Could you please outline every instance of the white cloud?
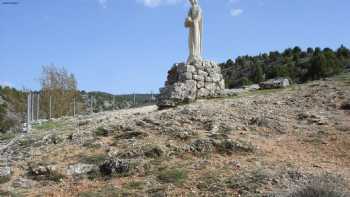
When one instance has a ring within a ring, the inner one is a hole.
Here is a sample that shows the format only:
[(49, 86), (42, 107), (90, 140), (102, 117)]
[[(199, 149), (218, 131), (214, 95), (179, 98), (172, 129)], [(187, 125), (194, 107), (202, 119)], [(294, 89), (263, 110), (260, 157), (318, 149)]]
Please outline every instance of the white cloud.
[(163, 5), (174, 5), (182, 2), (185, 0), (137, 0), (137, 2), (142, 3), (144, 6), (152, 8), (157, 7)]
[(238, 16), (242, 14), (243, 14), (244, 10), (240, 9), (231, 9), (230, 12), (231, 15), (234, 16)]

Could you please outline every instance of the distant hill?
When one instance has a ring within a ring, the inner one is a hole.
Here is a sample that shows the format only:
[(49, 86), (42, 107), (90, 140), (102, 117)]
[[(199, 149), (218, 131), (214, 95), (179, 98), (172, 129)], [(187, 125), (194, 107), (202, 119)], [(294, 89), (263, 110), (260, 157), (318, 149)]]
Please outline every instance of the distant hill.
[(258, 83), (265, 80), (277, 77), (287, 77), (296, 83), (300, 83), (311, 80), (316, 80), (324, 77), (328, 77), (339, 73), (346, 69), (350, 69), (350, 51), (346, 47), (342, 46), (335, 51), (329, 48), (322, 49), (318, 48), (309, 48), (305, 51), (302, 51), (300, 47), (289, 48), (281, 52), (275, 51), (268, 53), (260, 54), (256, 56), (240, 56), (234, 61), (230, 59), (227, 62), (220, 64), (225, 80), (227, 88), (234, 88), (254, 83)]

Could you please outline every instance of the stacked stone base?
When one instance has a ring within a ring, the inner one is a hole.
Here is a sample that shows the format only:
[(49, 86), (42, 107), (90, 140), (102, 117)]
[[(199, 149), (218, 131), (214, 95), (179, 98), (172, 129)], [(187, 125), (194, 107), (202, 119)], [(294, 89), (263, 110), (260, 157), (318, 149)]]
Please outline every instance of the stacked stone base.
[(204, 61), (199, 61), (191, 65), (183, 63), (175, 64), (168, 73), (167, 80), (164, 87), (160, 89), (160, 94), (158, 98), (157, 105), (161, 108), (174, 107), (180, 104), (185, 103), (191, 102), (199, 98), (208, 98), (220, 96), (225, 88), (224, 80), (219, 66), (215, 62), (202, 60)]

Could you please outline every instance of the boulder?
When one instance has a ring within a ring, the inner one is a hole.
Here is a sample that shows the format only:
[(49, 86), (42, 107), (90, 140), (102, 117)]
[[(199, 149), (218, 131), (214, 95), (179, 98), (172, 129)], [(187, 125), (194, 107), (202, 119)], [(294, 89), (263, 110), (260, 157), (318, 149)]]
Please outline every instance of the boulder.
[(290, 81), (288, 79), (284, 78), (277, 78), (273, 79), (263, 82), (262, 81), (259, 85), (261, 89), (275, 89), (288, 87), (290, 85)]
[(140, 162), (139, 160), (135, 159), (123, 159), (115, 158), (111, 158), (107, 160), (99, 167), (101, 174), (108, 176), (115, 174), (117, 175), (124, 176), (128, 175), (134, 172)]
[(81, 175), (86, 174), (96, 169), (97, 167), (95, 165), (89, 164), (78, 163), (78, 164), (71, 165), (67, 167), (66, 172), (67, 175), (72, 176)]
[(62, 180), (65, 177), (61, 174), (60, 174), (56, 166), (54, 165), (45, 165), (37, 164), (39, 165), (33, 164), (30, 167), (29, 165), (28, 173), (29, 177), (34, 180), (41, 181), (48, 181), (46, 180), (58, 182)]
[(215, 62), (203, 60), (204, 61), (198, 61), (190, 65), (183, 63), (176, 64), (172, 67), (168, 73), (167, 81), (165, 83), (165, 87), (160, 89), (160, 94), (158, 98), (157, 104), (159, 108), (163, 108), (174, 107), (183, 103), (186, 103), (194, 101), (198, 98), (202, 98), (215, 97), (220, 95), (225, 85), (223, 77), (221, 73), (221, 69)]

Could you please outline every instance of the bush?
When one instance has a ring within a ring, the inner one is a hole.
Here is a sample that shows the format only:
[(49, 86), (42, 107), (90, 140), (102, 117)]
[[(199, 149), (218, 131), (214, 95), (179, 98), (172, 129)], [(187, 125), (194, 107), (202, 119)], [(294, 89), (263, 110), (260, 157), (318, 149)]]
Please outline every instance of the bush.
[(110, 132), (106, 129), (102, 127), (98, 127), (95, 132), (96, 136), (99, 136), (108, 137), (109, 133)]
[(100, 165), (101, 164), (107, 159), (107, 156), (103, 154), (97, 154), (95, 155), (85, 155), (81, 156), (80, 161), (80, 162), (88, 164)]
[(347, 191), (345, 191), (346, 186), (345, 182), (341, 178), (331, 175), (327, 174), (319, 177), (315, 177), (311, 179), (311, 181), (307, 185), (297, 189), (296, 191), (292, 191), (288, 196), (289, 197), (346, 197), (350, 195)]
[(161, 182), (166, 183), (172, 183), (178, 185), (182, 184), (187, 178), (187, 173), (185, 170), (181, 169), (167, 169), (162, 171), (161, 171), (158, 176), (158, 178)]
[(8, 140), (14, 138), (16, 135), (13, 133), (1, 133), (0, 131), (0, 141), (3, 140)]

